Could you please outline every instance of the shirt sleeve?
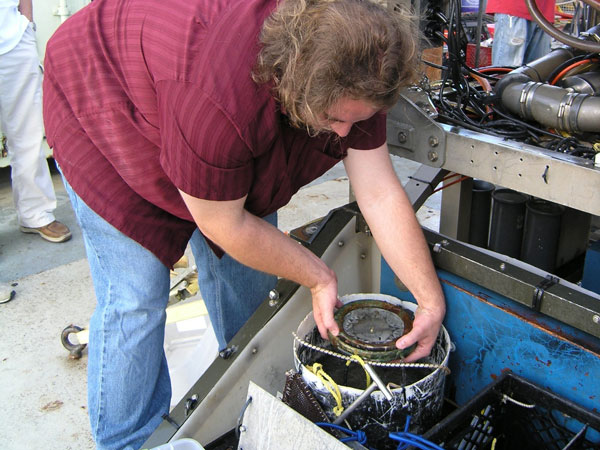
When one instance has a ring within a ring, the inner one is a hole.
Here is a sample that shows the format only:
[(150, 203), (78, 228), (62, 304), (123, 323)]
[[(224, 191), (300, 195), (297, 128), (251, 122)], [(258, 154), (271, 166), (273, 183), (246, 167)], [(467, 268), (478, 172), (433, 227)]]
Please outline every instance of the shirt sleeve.
[(160, 162), (167, 175), (178, 189), (194, 197), (210, 200), (222, 201), (239, 199), (249, 192), (253, 174), (252, 154), (240, 137), (235, 125), (219, 107), (207, 97), (196, 84), (178, 81), (162, 81), (157, 84), (157, 91), (161, 145)]
[(368, 119), (354, 124), (350, 133), (347, 139), (348, 143), (347, 148), (351, 148), (359, 150), (369, 150), (378, 148), (386, 142), (386, 113), (382, 112), (378, 112)]

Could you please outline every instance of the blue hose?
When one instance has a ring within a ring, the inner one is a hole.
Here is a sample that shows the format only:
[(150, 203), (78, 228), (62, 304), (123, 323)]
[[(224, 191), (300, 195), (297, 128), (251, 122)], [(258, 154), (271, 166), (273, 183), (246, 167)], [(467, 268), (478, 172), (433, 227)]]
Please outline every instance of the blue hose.
[(353, 431), (338, 425), (330, 423), (322, 422), (316, 422), (315, 425), (322, 427), (327, 427), (335, 429), (343, 432), (349, 436), (342, 439), (341, 437), (340, 442), (358, 441), (362, 445), (366, 444), (367, 439), (366, 434), (361, 430)]

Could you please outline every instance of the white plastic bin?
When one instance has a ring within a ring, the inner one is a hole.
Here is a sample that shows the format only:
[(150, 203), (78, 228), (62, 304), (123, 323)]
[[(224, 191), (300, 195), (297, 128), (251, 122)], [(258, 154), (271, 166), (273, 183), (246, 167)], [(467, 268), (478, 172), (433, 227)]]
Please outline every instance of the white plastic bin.
[(204, 450), (204, 448), (196, 441), (192, 439), (188, 438), (184, 438), (167, 443), (154, 448), (150, 450)]

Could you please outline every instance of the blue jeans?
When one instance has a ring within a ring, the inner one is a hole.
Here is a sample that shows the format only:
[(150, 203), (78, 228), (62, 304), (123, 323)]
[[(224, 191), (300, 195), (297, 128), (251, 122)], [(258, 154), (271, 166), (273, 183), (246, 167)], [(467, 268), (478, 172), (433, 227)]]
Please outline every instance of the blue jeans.
[[(82, 232), (97, 300), (97, 305), (90, 322), (90, 334), (88, 348), (88, 406), (92, 432), (98, 449), (139, 449), (169, 411), (171, 387), (164, 347), (164, 330), (170, 282), (169, 269), (158, 260), (155, 255), (113, 227), (89, 208), (64, 181)], [(221, 259), (216, 257), (197, 229), (190, 242), (199, 274), (199, 285), (221, 349), (225, 348), (226, 344), (267, 296), (276, 283), (276, 277), (253, 270), (226, 256)], [(276, 213), (266, 219), (276, 226)]]
[(551, 49), (551, 37), (542, 30), (536, 23), (523, 18), (498, 13), (494, 15), (495, 25), (492, 52), (492, 64), (495, 66), (519, 66), (535, 60), (549, 53)]

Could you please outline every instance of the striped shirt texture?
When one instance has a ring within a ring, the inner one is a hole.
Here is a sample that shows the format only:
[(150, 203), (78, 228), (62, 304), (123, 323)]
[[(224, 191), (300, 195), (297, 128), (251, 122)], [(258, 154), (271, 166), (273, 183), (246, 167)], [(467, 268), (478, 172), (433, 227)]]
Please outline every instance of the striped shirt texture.
[(196, 226), (177, 189), (197, 198), (219, 201), (233, 200), (248, 195), (244, 208), (258, 216), (265, 216), (284, 206), (298, 189), (321, 175), (346, 156), (348, 148), (369, 150), (385, 143), (385, 115), (381, 113), (354, 126), (347, 138), (335, 138), (328, 133), (311, 138), (305, 131), (289, 127), (268, 85), (257, 85), (250, 76), (259, 50), (258, 38), (262, 24), (276, 6), (275, 0), (95, 0), (68, 19), (49, 40), (46, 51), (44, 85), (44, 117), (47, 139), (66, 179), (87, 205), (116, 228), (151, 251), (169, 268), (181, 257)]

